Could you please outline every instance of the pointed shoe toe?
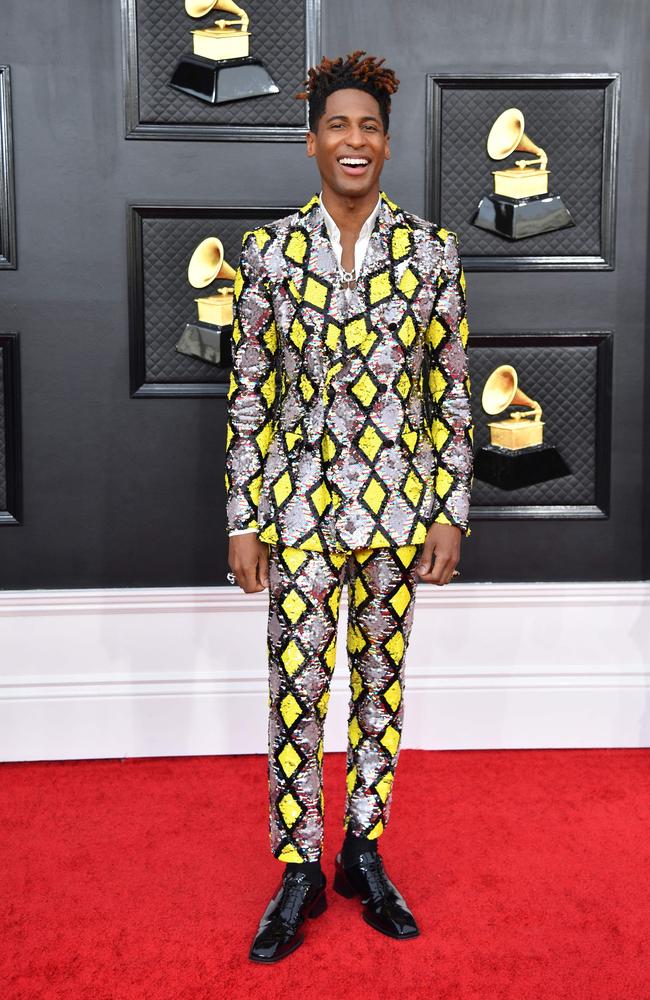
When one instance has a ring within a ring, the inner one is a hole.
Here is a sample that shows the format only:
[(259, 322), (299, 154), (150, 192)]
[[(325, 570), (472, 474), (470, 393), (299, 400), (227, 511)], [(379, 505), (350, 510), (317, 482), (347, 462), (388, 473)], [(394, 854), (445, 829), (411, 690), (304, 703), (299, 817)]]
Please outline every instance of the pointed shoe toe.
[(327, 907), (325, 875), (321, 886), (314, 886), (303, 874), (286, 872), (279, 888), (269, 903), (261, 919), (249, 953), (249, 958), (253, 961), (264, 963), (277, 962), (297, 949), (304, 941), (304, 918), (315, 918), (324, 912)]
[(343, 867), (340, 853), (336, 859), (336, 873), (333, 887), (336, 892), (348, 898), (360, 896), (364, 905), (363, 918), (372, 927), (380, 932), (397, 939), (406, 939), (418, 936), (420, 932), (416, 922), (405, 900), (385, 873), (381, 856), (373, 852), (364, 852), (355, 864), (349, 867)]

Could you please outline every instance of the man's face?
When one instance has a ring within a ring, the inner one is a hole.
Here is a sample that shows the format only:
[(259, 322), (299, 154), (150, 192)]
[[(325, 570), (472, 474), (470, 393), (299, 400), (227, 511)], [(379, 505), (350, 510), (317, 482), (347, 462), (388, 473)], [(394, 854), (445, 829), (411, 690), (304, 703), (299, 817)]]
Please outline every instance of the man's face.
[(336, 91), (327, 98), (325, 110), (318, 123), (317, 132), (307, 132), (307, 155), (316, 159), (324, 188), (328, 187), (341, 196), (356, 198), (362, 197), (377, 189), (384, 161), (390, 157), (389, 137), (384, 132), (378, 103), (374, 97), (361, 90), (351, 88)]

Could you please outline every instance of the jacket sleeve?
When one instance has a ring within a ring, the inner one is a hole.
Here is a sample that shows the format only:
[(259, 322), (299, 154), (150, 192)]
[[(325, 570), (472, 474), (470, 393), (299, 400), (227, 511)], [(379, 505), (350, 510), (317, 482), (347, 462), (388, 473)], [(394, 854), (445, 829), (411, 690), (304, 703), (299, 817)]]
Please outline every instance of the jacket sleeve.
[(226, 433), (225, 482), (226, 490), (226, 515), (228, 532), (259, 528), (257, 519), (264, 464), (273, 433), (273, 406), (276, 394), (276, 369), (277, 335), (268, 277), (264, 265), (261, 250), (270, 237), (264, 230), (248, 231), (244, 236), (240, 259), (234, 282), (234, 300), (232, 342), (232, 367), (227, 397), (228, 405)]
[(454, 524), (468, 535), (470, 531), (468, 524), (473, 461), (473, 430), (470, 400), (470, 381), (466, 348), (469, 333), (466, 313), (465, 278), (460, 258), (456, 234), (439, 229), (437, 236), (444, 241), (443, 262), (439, 277), (434, 306), (425, 339), (428, 375), (427, 384), (430, 419), (430, 433), (437, 460), (435, 479), (435, 501), (430, 523)]

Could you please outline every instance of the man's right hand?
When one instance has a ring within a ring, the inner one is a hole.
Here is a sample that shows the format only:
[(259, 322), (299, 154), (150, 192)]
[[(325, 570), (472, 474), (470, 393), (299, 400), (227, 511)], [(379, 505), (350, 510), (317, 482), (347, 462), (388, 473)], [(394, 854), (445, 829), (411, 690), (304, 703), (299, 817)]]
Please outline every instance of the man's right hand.
[(229, 543), (228, 564), (240, 587), (247, 593), (259, 592), (267, 588), (269, 583), (269, 546), (258, 539), (257, 532), (252, 532), (230, 536)]

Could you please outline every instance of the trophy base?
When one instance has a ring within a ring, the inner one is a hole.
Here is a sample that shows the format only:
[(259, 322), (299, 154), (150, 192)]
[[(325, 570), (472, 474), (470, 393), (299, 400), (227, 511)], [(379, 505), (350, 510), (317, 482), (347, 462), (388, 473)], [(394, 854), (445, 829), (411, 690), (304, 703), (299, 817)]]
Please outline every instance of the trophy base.
[(253, 57), (216, 61), (192, 54), (186, 54), (178, 61), (169, 85), (179, 91), (213, 105), (277, 93), (279, 89), (262, 63)]
[(232, 363), (232, 351), (230, 335), (232, 327), (228, 326), (218, 326), (204, 323), (198, 324), (187, 323), (181, 337), (175, 346), (176, 351), (198, 359), (221, 368), (229, 367)]
[(474, 463), (474, 473), (477, 478), (499, 488), (509, 491), (556, 479), (570, 474), (570, 470), (554, 446), (544, 444), (514, 451), (490, 445), (478, 450)]
[(511, 240), (517, 240), (564, 228), (571, 227), (575, 225), (560, 196), (549, 194), (516, 199), (501, 195), (490, 194), (482, 198), (472, 221), (473, 225)]

